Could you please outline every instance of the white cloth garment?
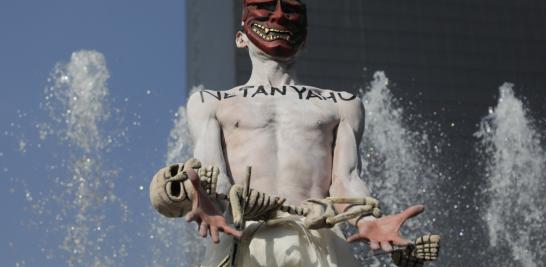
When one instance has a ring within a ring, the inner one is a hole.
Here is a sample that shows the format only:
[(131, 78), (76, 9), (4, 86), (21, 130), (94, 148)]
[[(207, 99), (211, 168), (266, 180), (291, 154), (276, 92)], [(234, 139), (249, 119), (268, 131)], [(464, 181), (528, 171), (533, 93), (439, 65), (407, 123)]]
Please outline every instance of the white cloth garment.
[[(346, 267), (359, 266), (351, 251), (349, 245), (338, 227), (329, 229), (309, 230), (305, 228), (299, 217), (285, 216), (262, 223), (254, 222), (249, 222), (243, 233), (242, 239), (238, 242), (235, 260), (237, 266), (251, 267), (256, 266), (277, 266), (282, 267), (303, 266), (332, 267), (339, 266)], [(205, 267), (228, 266), (235, 242), (232, 237), (222, 235), (220, 244), (210, 244), (207, 248), (205, 260), (201, 266)]]

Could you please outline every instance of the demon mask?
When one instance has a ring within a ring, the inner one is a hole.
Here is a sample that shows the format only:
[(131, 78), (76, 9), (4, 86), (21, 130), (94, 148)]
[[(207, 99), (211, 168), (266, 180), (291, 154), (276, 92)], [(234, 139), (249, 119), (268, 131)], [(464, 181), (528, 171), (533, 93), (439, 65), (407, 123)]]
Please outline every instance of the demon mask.
[(253, 44), (265, 53), (275, 58), (288, 58), (293, 57), (306, 39), (307, 31), (307, 23), (306, 6), (300, 0), (243, 0), (243, 5), (242, 24), (244, 33)]

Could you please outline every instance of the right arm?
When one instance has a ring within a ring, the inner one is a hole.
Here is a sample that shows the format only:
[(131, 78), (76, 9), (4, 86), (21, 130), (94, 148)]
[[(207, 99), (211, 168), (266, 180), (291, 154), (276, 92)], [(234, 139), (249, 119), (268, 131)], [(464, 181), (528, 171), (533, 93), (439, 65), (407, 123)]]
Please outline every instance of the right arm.
[(232, 179), (227, 176), (226, 167), (221, 141), (221, 130), (220, 125), (216, 117), (216, 113), (219, 101), (212, 101), (202, 102), (199, 92), (195, 92), (189, 99), (187, 105), (187, 110), (189, 126), (193, 141), (194, 148), (193, 157), (199, 160), (203, 166), (215, 166), (219, 168), (217, 192), (222, 193), (227, 195), (229, 189), (233, 183)]
[[(193, 137), (194, 149), (194, 157), (200, 161), (203, 167), (211, 165), (219, 168), (217, 192), (227, 194), (232, 183), (226, 174), (226, 166), (221, 141), (221, 130), (219, 122), (216, 118), (217, 102), (209, 102), (205, 103), (201, 101), (200, 93), (194, 93), (187, 102), (187, 112), (190, 131)], [(194, 197), (192, 205), (192, 211), (188, 213), (186, 217), (188, 221), (196, 221), (199, 226), (200, 236), (206, 237), (209, 233), (214, 243), (219, 243), (219, 236), (218, 232), (224, 232), (237, 238), (240, 238), (241, 233), (230, 227), (226, 222), (220, 211), (215, 207), (205, 191), (200, 186), (197, 175), (191, 168), (187, 168), (188, 174), (194, 188)]]

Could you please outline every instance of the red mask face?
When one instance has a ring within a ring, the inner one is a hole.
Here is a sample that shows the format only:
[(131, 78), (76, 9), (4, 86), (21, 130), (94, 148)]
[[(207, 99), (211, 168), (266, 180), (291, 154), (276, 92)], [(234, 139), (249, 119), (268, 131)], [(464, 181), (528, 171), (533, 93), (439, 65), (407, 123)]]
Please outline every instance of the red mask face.
[(307, 25), (306, 6), (298, 0), (243, 0), (243, 13), (242, 17), (243, 25), (243, 30), (251, 42), (264, 52), (269, 55), (276, 58), (289, 58), (294, 56), (306, 38), (307, 32)]

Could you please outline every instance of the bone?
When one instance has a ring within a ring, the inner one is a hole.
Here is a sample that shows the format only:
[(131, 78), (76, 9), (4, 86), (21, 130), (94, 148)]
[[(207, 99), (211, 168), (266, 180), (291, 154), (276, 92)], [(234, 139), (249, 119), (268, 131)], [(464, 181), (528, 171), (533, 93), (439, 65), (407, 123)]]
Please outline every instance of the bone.
[(440, 242), (440, 235), (425, 235), (416, 239), (415, 244), (415, 249), (412, 254), (418, 259), (422, 259), (428, 261), (436, 260), (439, 256)]
[(337, 215), (336, 216), (327, 218), (326, 222), (329, 224), (334, 225), (338, 223), (344, 222), (357, 217), (370, 215), (374, 209), (372, 205), (359, 205), (357, 206), (353, 206), (344, 212)]

